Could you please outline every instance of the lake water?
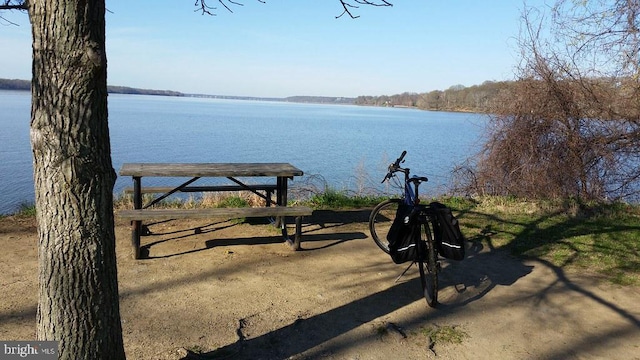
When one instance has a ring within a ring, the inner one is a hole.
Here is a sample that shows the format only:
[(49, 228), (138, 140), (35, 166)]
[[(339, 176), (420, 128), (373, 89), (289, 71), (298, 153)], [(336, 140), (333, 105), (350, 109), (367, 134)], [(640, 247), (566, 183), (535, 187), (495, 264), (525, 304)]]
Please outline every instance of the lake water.
[[(333, 188), (340, 190), (382, 189), (380, 183), (388, 165), (405, 149), (408, 153), (405, 164), (415, 174), (429, 177), (430, 181), (423, 187), (425, 192), (436, 194), (443, 191), (453, 168), (477, 151), (486, 118), (482, 115), (462, 113), (430, 112), (413, 109), (310, 104), (109, 94), (109, 122), (113, 165), (117, 172), (124, 162), (288, 162), (305, 171), (305, 176), (294, 181), (293, 186), (323, 179)], [(30, 92), (0, 91), (0, 196), (0, 214), (15, 211), (22, 204), (34, 202), (32, 158), (29, 138)], [(131, 178), (125, 177), (117, 179), (114, 191), (118, 195), (125, 186), (131, 186)], [(143, 185), (163, 185), (160, 180), (143, 179)]]

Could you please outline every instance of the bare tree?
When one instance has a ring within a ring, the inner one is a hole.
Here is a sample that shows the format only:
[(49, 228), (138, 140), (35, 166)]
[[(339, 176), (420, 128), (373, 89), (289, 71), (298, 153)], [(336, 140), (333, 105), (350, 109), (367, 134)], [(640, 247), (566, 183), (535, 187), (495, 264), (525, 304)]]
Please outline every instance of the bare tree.
[(640, 93), (638, 65), (638, 0), (606, 1), (602, 0), (580, 1), (559, 0), (551, 10), (552, 16), (546, 17), (536, 9), (527, 9), (523, 14), (523, 32), (521, 40), (522, 61), (515, 90), (507, 92), (494, 110), (485, 148), (478, 160), (474, 181), (480, 192), (542, 198), (573, 197), (586, 200), (631, 199), (638, 197), (640, 188), (640, 108), (637, 100)]
[[(39, 282), (37, 328), (37, 339), (60, 341), (59, 359), (125, 359), (119, 308), (113, 210), (113, 187), (116, 177), (111, 163), (107, 105), (107, 59), (105, 49), (105, 0), (66, 1), (48, 0), (1, 0), (0, 10), (22, 10), (28, 12), (33, 36), (31, 134), (39, 241)], [(213, 13), (205, 1), (201, 0), (195, 3), (204, 13)], [(230, 11), (229, 5), (241, 5), (235, 1), (218, 1)], [(370, 1), (353, 0), (357, 4), (375, 5)]]

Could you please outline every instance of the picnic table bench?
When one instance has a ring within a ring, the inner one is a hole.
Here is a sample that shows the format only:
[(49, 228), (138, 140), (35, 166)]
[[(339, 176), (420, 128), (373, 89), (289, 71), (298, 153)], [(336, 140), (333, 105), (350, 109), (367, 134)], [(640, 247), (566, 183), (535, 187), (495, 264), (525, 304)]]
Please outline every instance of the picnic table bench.
[[(133, 180), (133, 188), (124, 190), (133, 194), (133, 209), (120, 210), (118, 214), (121, 218), (131, 220), (133, 257), (140, 259), (140, 236), (147, 234), (143, 221), (194, 218), (213, 218), (218, 217), (237, 218), (272, 217), (276, 219), (275, 224), (281, 227), (284, 240), (295, 250), (301, 249), (301, 228), (302, 218), (312, 214), (312, 209), (305, 206), (287, 206), (288, 180), (304, 174), (301, 170), (287, 163), (125, 163), (119, 172), (120, 176), (131, 176)], [(171, 195), (180, 192), (237, 191), (240, 190), (249, 191), (265, 199), (266, 207), (171, 209), (153, 208), (151, 207)], [(190, 179), (174, 187), (142, 187), (142, 177), (176, 177), (188, 178)], [(196, 186), (190, 185), (202, 177), (213, 178), (227, 178), (236, 185), (218, 185)], [(239, 178), (276, 177), (276, 184), (248, 184)], [(295, 233), (293, 239), (288, 236), (286, 220), (286, 216), (295, 217)], [(142, 193), (153, 193), (162, 194), (143, 206)], [(272, 200), (273, 191), (276, 196), (275, 205)]]

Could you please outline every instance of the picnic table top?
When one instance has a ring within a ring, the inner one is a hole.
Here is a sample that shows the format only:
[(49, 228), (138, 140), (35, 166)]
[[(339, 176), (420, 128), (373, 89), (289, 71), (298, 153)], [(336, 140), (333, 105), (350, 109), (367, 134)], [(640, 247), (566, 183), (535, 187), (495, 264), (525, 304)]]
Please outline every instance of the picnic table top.
[(124, 163), (120, 170), (119, 175), (124, 176), (144, 177), (146, 176), (169, 177), (248, 177), (271, 176), (284, 177), (303, 176), (303, 171), (288, 163)]

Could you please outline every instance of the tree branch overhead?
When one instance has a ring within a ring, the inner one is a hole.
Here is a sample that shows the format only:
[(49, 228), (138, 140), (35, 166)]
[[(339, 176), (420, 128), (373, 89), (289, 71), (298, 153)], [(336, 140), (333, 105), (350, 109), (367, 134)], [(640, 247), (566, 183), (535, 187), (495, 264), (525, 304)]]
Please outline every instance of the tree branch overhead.
[[(394, 5), (386, 0), (373, 1), (367, 0), (339, 0), (340, 3), (343, 9), (342, 13), (335, 18), (339, 18), (346, 14), (351, 18), (354, 19), (359, 17), (359, 15), (354, 15), (353, 10), (358, 9), (360, 5), (374, 6), (379, 7), (390, 7)], [(216, 16), (217, 7), (209, 5), (207, 0), (196, 0), (194, 5), (197, 11), (201, 12), (204, 15)], [(243, 6), (243, 3), (233, 0), (216, 0), (228, 11), (233, 13), (232, 6)], [(255, 0), (261, 3), (266, 3), (266, 0)]]

